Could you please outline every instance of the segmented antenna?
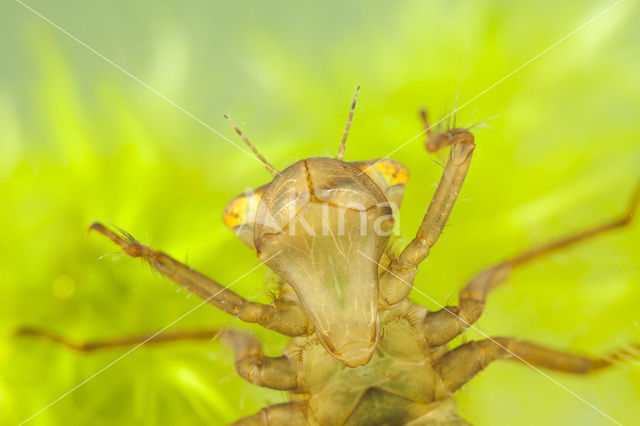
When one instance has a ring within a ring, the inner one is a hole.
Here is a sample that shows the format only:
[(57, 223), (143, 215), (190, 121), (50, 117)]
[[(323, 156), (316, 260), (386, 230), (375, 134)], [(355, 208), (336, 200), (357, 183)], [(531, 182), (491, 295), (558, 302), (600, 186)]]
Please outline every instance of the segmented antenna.
[(274, 168), (272, 164), (264, 157), (242, 132), (228, 115), (224, 115), (225, 118), (240, 137), (256, 156), (265, 166), (270, 173), (274, 176), (279, 175), (278, 171)]
[(361, 86), (358, 86), (355, 91), (350, 110), (346, 125), (343, 134), (338, 153), (336, 159), (343, 161), (346, 144), (346, 140), (351, 126), (352, 120), (354, 113), (357, 97)]

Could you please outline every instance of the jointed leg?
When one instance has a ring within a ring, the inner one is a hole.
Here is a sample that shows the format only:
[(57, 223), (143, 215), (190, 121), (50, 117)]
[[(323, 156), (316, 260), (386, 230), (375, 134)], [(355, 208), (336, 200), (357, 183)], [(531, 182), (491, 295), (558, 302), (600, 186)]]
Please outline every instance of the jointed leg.
[(289, 390), (291, 391), (300, 390), (300, 386), (294, 366), (285, 356), (277, 357), (267, 357), (262, 355), (261, 345), (259, 341), (253, 337), (245, 333), (231, 330), (227, 330), (222, 333), (221, 337), (223, 341), (233, 348), (236, 355), (236, 369), (239, 375), (248, 381), (259, 386), (280, 390)]
[(224, 311), (247, 322), (258, 323), (264, 327), (281, 333), (288, 336), (295, 336), (308, 334), (310, 329), (310, 323), (300, 307), (290, 302), (275, 302), (269, 305), (248, 301), (232, 291), (200, 273), (177, 261), (163, 252), (156, 251), (136, 241), (131, 235), (124, 233), (126, 239), (98, 223), (93, 223), (90, 229), (100, 232), (122, 248), (127, 254), (133, 257), (141, 257), (161, 273), (184, 288)]
[(436, 150), (451, 145), (449, 157), (442, 176), (422, 223), (415, 237), (391, 264), (388, 271), (383, 274), (380, 279), (380, 293), (383, 299), (387, 304), (392, 305), (405, 299), (409, 294), (420, 263), (425, 260), (429, 253), (430, 249), (435, 243), (442, 232), (453, 207), (464, 180), (471, 160), (471, 156), (475, 147), (473, 134), (467, 130), (455, 128), (435, 137), (431, 135), (428, 124), (425, 120), (425, 125), (427, 129), (427, 149)]
[(442, 379), (445, 393), (453, 393), (476, 374), (492, 362), (499, 359), (507, 359), (527, 363), (536, 367), (575, 374), (585, 374), (597, 371), (611, 365), (613, 361), (620, 358), (624, 352), (618, 352), (604, 358), (592, 358), (561, 352), (530, 343), (503, 337), (489, 339), (466, 343), (443, 355), (436, 364), (436, 368)]
[(109, 340), (104, 340), (81, 343), (71, 341), (65, 338), (44, 330), (32, 328), (22, 328), (16, 332), (16, 336), (32, 336), (45, 339), (65, 346), (73, 350), (81, 352), (89, 352), (97, 350), (119, 347), (136, 345), (141, 343), (148, 344), (155, 344), (191, 340), (209, 340), (214, 338), (219, 334), (219, 330), (203, 330), (179, 331), (155, 335), (153, 334), (131, 336)]
[(295, 370), (289, 359), (283, 356), (274, 358), (262, 356), (261, 345), (257, 339), (245, 333), (232, 330), (202, 330), (180, 331), (161, 334), (151, 334), (82, 343), (78, 343), (44, 330), (29, 328), (23, 328), (16, 332), (16, 336), (32, 336), (45, 339), (80, 352), (88, 352), (119, 347), (124, 347), (142, 344), (154, 344), (193, 340), (210, 340), (219, 337), (233, 349), (236, 355), (236, 368), (239, 375), (245, 379), (259, 386), (280, 390), (299, 390), (300, 388)]
[(538, 247), (488, 268), (479, 273), (468, 283), (459, 296), (459, 307), (450, 307), (428, 314), (424, 321), (425, 333), (431, 346), (436, 346), (444, 344), (461, 333), (481, 316), (484, 308), (486, 298), (490, 291), (508, 278), (512, 269), (542, 256), (585, 240), (611, 230), (623, 227), (631, 223), (640, 200), (640, 185), (633, 196), (626, 212), (619, 218), (605, 223), (587, 230)]
[(305, 405), (297, 402), (292, 402), (283, 404), (273, 405), (265, 408), (256, 414), (241, 419), (233, 423), (232, 426), (277, 426), (281, 425), (298, 426), (305, 426), (309, 424), (307, 420), (307, 411)]

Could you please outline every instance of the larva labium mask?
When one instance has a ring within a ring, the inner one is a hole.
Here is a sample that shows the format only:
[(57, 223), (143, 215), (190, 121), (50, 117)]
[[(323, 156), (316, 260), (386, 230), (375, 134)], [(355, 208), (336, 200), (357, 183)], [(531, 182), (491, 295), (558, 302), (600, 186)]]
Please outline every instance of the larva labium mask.
[[(394, 224), (391, 205), (386, 194), (399, 203), (407, 176), (403, 166), (391, 160), (351, 163), (325, 158), (312, 158), (297, 162), (283, 171), (269, 184), (252, 193), (248, 193), (233, 200), (225, 210), (225, 222), (249, 245), (255, 248), (259, 257), (294, 289), (304, 310), (314, 324), (317, 336), (328, 352), (348, 366), (353, 367), (366, 364), (372, 355), (379, 337), (378, 294), (378, 264)], [(248, 241), (252, 233), (254, 241)]]

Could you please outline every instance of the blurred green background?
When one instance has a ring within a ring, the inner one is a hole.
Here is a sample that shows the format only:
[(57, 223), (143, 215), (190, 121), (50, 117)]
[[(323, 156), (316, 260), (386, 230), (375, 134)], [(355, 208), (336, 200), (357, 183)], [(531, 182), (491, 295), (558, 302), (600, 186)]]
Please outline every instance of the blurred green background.
[[(20, 325), (40, 326), (80, 341), (158, 331), (200, 302), (134, 260), (123, 257), (107, 239), (85, 231), (92, 220), (110, 221), (227, 285), (258, 264), (257, 259), (221, 222), (222, 209), (233, 196), (270, 180), (260, 164), (16, 2), (7, 0), (0, 7), (0, 221), (3, 225), (0, 258), (0, 424), (18, 424), (126, 352), (122, 348), (84, 355), (39, 340), (11, 338)], [(348, 161), (385, 156), (421, 131), (417, 107), (427, 105), (435, 118), (451, 111), (459, 91), (459, 106), (610, 5), (607, 1), (531, 2), (488, 1), (314, 2), (131, 2), (31, 1), (29, 5), (234, 141), (240, 142), (221, 115), (228, 112), (270, 161), (280, 169), (303, 157), (335, 155), (354, 87), (362, 88), (347, 148)], [(479, 269), (522, 249), (620, 214), (640, 176), (640, 69), (637, 1), (626, 1), (461, 110), (457, 117), (463, 125), (500, 115), (476, 132), (478, 148), (465, 186), (447, 229), (418, 275), (418, 288), (442, 304), (455, 302), (458, 289)], [(640, 223), (524, 267), (492, 295), (478, 326), (488, 334), (515, 336), (561, 349), (596, 355), (640, 340)], [(231, 352), (216, 341), (139, 348), (31, 420), (33, 425), (222, 424), (287, 398), (284, 393), (256, 388), (235, 375)], [(526, 365), (504, 362), (492, 365), (458, 393), (459, 412), (476, 425), (611, 424), (604, 416)], [(640, 425), (640, 369), (632, 362), (591, 377), (549, 376), (621, 423)], [(412, 172), (401, 216), (401, 232), (409, 238), (419, 224), (441, 172), (439, 156), (428, 156), (419, 138), (391, 155)], [(179, 322), (171, 329), (235, 327), (251, 330), (264, 341), (267, 354), (278, 355), (287, 341), (271, 332), (243, 325), (206, 304)], [(268, 301), (263, 285), (268, 272), (263, 266), (232, 287), (253, 300)], [(437, 306), (416, 293), (413, 299), (432, 308)], [(464, 339), (482, 337), (470, 331)]]

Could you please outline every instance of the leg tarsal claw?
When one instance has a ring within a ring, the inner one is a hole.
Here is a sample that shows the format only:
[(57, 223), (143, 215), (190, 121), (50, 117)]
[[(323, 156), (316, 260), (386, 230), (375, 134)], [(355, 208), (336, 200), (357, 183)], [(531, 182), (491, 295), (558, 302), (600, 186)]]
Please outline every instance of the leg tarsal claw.
[(117, 234), (100, 223), (94, 221), (88, 230), (101, 233), (123, 249), (130, 257), (138, 257), (146, 255), (144, 254), (149, 254), (150, 250), (145, 246), (136, 241), (131, 234), (116, 227), (121, 232), (122, 236)]

